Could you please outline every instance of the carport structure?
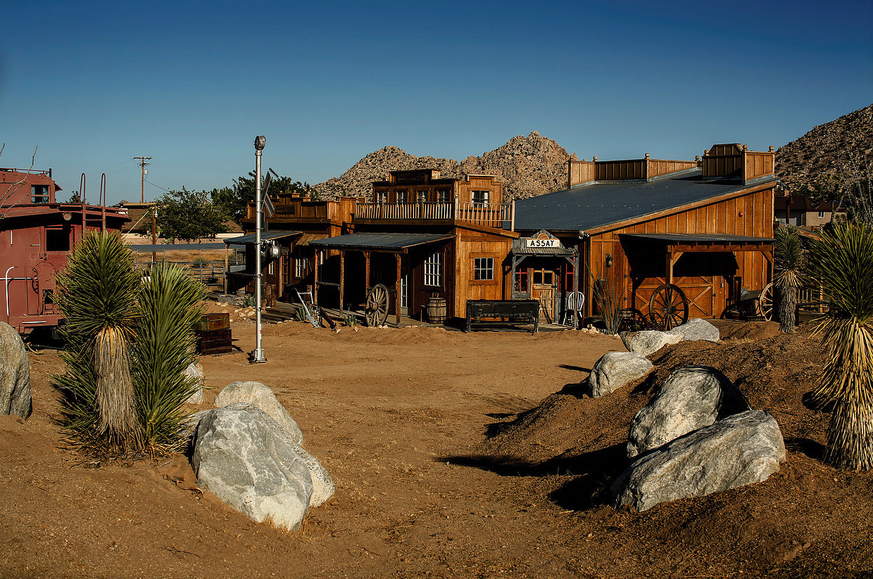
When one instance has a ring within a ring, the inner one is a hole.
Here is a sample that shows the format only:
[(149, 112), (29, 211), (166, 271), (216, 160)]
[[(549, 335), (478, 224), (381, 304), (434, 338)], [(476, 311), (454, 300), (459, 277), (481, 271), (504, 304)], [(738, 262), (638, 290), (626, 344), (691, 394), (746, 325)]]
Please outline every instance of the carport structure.
[[(317, 304), (319, 287), (334, 287), (338, 288), (340, 311), (344, 310), (346, 302), (347, 252), (360, 252), (363, 256), (363, 279), (358, 279), (358, 272), (351, 272), (352, 283), (362, 284), (367, 301), (367, 310), (379, 312), (378, 316), (383, 323), (392, 304), (387, 293), (394, 292), (393, 306), (396, 324), (400, 325), (400, 317), (405, 308), (408, 315), (409, 280), (417, 277), (409, 274), (421, 267), (421, 261), (410, 262), (408, 258), (405, 269), (403, 257), (423, 253), (414, 250), (423, 249), (430, 251), (453, 240), (455, 236), (451, 234), (426, 233), (366, 232), (357, 232), (326, 239), (312, 241), (309, 245), (317, 251), (314, 283), (316, 288), (315, 296)], [(327, 281), (322, 268), (325, 262), (324, 251), (339, 253), (339, 273), (337, 282)], [(392, 280), (383, 258), (393, 256), (395, 275)], [(379, 267), (373, 268), (373, 261), (379, 261)], [(373, 276), (377, 283), (371, 284)]]

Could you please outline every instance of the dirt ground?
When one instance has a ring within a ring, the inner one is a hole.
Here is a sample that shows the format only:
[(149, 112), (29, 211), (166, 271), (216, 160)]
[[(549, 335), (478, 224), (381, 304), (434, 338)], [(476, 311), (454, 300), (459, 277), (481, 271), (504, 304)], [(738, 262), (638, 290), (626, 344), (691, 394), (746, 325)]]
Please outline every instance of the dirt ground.
[[(865, 577), (873, 574), (873, 475), (833, 470), (820, 461), (829, 416), (801, 404), (822, 365), (821, 346), (804, 331), (792, 336), (779, 335), (772, 324), (724, 324), (722, 343), (682, 343), (652, 355), (658, 369), (641, 381), (597, 400), (582, 395), (577, 387), (603, 352), (625, 349), (617, 338), (583, 332), (456, 332), (433, 328), (342, 330), (338, 335), (297, 321), (263, 327), (264, 364), (249, 365), (246, 353), (254, 348), (254, 323), (234, 313), (233, 336), (240, 351), (202, 358), (210, 402), (222, 387), (235, 380), (258, 380), (270, 386), (304, 431), (306, 448), (330, 471), (338, 490), (329, 503), (311, 510), (300, 532), (287, 533), (253, 522), (198, 488), (184, 456), (130, 464), (96, 462), (65, 449), (52, 417), (58, 413), (49, 375), (63, 370), (57, 351), (45, 350), (30, 353), (35, 413), (27, 420), (0, 416), (0, 576), (5, 577), (520, 577)], [(663, 504), (643, 513), (609, 507), (608, 485), (626, 464), (621, 453), (629, 422), (672, 368), (691, 363), (715, 366), (736, 382), (754, 406), (771, 412), (780, 424), (788, 451), (788, 461), (767, 482), (705, 497)]]

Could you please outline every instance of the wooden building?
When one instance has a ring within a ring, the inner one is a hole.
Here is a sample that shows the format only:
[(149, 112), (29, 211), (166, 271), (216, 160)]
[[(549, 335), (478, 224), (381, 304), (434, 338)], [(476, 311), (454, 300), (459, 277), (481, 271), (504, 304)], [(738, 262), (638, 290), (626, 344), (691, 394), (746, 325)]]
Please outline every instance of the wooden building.
[[(503, 182), (489, 175), (469, 175), (462, 179), (445, 179), (434, 169), (391, 172), (388, 181), (374, 182), (371, 199), (356, 203), (348, 234), (315, 241), (310, 244), (319, 251), (320, 274), (316, 282), (319, 298), (327, 305), (356, 308), (366, 302), (371, 289), (380, 284), (389, 291), (384, 313), (394, 315), (396, 322), (401, 315), (422, 319), (428, 303), (437, 300), (445, 304), (446, 317), (463, 317), (467, 299), (508, 299), (510, 275), (505, 259), (517, 234), (512, 231), (514, 204), (503, 202)], [(331, 288), (336, 292), (332, 298), (321, 288)]]
[[(350, 231), (356, 198), (346, 197), (335, 200), (315, 200), (290, 193), (281, 193), (271, 198), (275, 213), (271, 216), (264, 215), (265, 226), (261, 238), (279, 249), (277, 257), (265, 255), (263, 262), (263, 273), (264, 294), (268, 300), (290, 301), (295, 298), (294, 289), (302, 292), (311, 291), (314, 286), (314, 263), (315, 251), (309, 246), (312, 241), (341, 235)], [(246, 247), (246, 267), (243, 271), (231, 273), (228, 277), (229, 292), (245, 287), (249, 293), (254, 293), (255, 235), (255, 204), (249, 203), (247, 217), (242, 222), (246, 235), (226, 240), (226, 244)]]
[(55, 275), (66, 267), (68, 253), (87, 231), (105, 229), (119, 231), (128, 219), (126, 211), (118, 208), (83, 203), (61, 203), (56, 200), (56, 193), (61, 190), (53, 180), (50, 171), (0, 169), (0, 268), (3, 296), (0, 305), (0, 320), (13, 326), (19, 333), (28, 334), (37, 327), (55, 328), (63, 317), (54, 300)]
[[(668, 285), (680, 288), (687, 299), (689, 317), (719, 317), (738, 296), (741, 289), (760, 290), (771, 280), (775, 185), (773, 152), (754, 152), (739, 144), (716, 145), (695, 161), (678, 161), (645, 159), (617, 161), (569, 161), (569, 189), (517, 202), (516, 230), (529, 236), (543, 230), (559, 239), (565, 247), (575, 247), (582, 259), (581, 291), (586, 295), (584, 314), (588, 316), (599, 314), (592, 290), (613, 291), (625, 311), (638, 310), (642, 316), (663, 315), (658, 306), (653, 312), (651, 304), (675, 297), (663, 288)], [(514, 286), (517, 293), (530, 288), (536, 270), (516, 268)], [(564, 296), (568, 293), (565, 271), (556, 270), (547, 278), (553, 281), (555, 295)]]
[(780, 195), (776, 194), (774, 202), (774, 208), (776, 221), (783, 224), (787, 224), (812, 230), (818, 229), (834, 220), (846, 217), (846, 210), (838, 204), (827, 201), (822, 201), (815, 203), (808, 197), (800, 195)]

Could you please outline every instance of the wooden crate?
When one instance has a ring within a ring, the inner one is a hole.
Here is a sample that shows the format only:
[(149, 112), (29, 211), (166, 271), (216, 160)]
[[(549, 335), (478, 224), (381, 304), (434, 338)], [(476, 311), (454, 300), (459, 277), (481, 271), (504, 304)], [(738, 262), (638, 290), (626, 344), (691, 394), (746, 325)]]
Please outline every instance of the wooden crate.
[(202, 355), (231, 352), (232, 348), (232, 333), (230, 329), (220, 329), (209, 331), (197, 331), (197, 352)]
[(230, 320), (229, 313), (209, 313), (203, 315), (199, 321), (194, 326), (195, 331), (202, 332), (208, 332), (222, 330), (228, 330), (230, 327)]

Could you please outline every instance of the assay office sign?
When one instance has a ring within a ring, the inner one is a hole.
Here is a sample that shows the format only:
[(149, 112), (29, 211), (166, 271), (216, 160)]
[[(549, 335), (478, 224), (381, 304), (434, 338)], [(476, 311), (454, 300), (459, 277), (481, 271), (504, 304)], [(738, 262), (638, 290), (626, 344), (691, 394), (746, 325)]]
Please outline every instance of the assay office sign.
[(560, 248), (561, 246), (559, 239), (555, 238), (526, 238), (525, 241), (525, 248)]

